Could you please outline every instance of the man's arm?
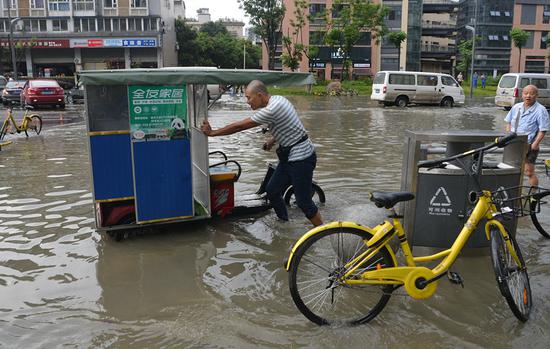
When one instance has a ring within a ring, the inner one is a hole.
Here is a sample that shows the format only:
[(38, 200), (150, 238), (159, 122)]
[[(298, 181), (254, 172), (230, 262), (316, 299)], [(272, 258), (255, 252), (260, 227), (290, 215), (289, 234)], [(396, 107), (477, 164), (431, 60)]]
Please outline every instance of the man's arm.
[(531, 149), (534, 150), (539, 150), (540, 146), (540, 143), (544, 137), (546, 133), (546, 131), (538, 131), (538, 132), (534, 140), (531, 145)]
[(234, 122), (219, 129), (215, 130), (212, 129), (208, 121), (204, 120), (201, 127), (202, 132), (206, 135), (211, 137), (229, 135), (245, 130), (255, 127), (262, 125), (254, 121), (249, 117), (249, 118)]

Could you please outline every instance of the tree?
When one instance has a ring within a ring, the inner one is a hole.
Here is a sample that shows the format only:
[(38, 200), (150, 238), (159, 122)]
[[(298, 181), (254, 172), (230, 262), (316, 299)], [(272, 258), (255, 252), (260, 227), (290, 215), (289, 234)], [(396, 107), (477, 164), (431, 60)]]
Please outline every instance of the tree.
[(178, 52), (178, 66), (192, 66), (197, 65), (197, 59), (198, 48), (195, 41), (197, 36), (197, 32), (187, 25), (183, 19), (176, 19), (176, 38), (179, 49)]
[(401, 43), (406, 40), (407, 36), (406, 32), (400, 31), (398, 32), (392, 32), (388, 35), (388, 39), (398, 50), (398, 70), (400, 70), (400, 59), (401, 47)]
[(463, 72), (467, 75), (467, 73), (469, 70), (472, 54), (472, 41), (471, 39), (469, 40), (465, 40), (461, 42), (458, 45), (459, 57), (459, 62), (456, 67), (458, 71)]
[(518, 71), (519, 72), (521, 72), (521, 51), (522, 47), (524, 47), (527, 42), (529, 38), (529, 33), (519, 28), (515, 27), (510, 31), (510, 35), (514, 44), (519, 50)]
[(279, 42), (279, 34), (281, 31), (281, 26), (286, 10), (282, 0), (238, 0), (241, 9), (245, 11), (250, 18), (250, 23), (255, 29), (256, 34), (260, 37), (267, 49), (268, 53), (268, 65), (270, 70), (274, 69), (276, 49)]
[(351, 52), (354, 46), (358, 43), (362, 36), (362, 32), (369, 31), (373, 40), (378, 43), (387, 30), (384, 20), (390, 9), (383, 5), (370, 3), (370, 0), (335, 0), (327, 16), (327, 24), (329, 28), (325, 37), (325, 43), (332, 48), (337, 48), (343, 59), (342, 70), (342, 79), (345, 78), (344, 71), (348, 72), (351, 64)]
[(221, 21), (212, 22), (212, 21), (203, 24), (198, 32), (205, 33), (211, 36), (215, 36), (219, 34), (228, 34), (228, 31)]
[(307, 47), (303, 42), (302, 30), (306, 23), (307, 18), (304, 12), (309, 8), (308, 3), (304, 0), (294, 0), (295, 11), (294, 12), (294, 18), (289, 21), (293, 33), (287, 32), (287, 35), (282, 37), (282, 42), (285, 50), (281, 55), (282, 64), (294, 71), (298, 69), (303, 56), (307, 52)]

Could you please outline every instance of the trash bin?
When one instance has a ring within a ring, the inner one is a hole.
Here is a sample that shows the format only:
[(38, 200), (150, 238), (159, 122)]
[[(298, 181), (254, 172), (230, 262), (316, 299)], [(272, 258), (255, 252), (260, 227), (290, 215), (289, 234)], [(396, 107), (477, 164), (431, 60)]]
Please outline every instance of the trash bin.
[[(427, 143), (445, 144), (445, 154), (433, 156), (446, 157), (482, 146), (505, 134), (491, 131), (467, 130), (450, 132), (432, 131), (407, 131), (407, 144), (405, 151), (402, 182), (402, 190), (414, 192), (416, 199), (403, 205), (405, 219), (404, 223), (411, 245), (441, 248), (450, 248), (476, 204), (468, 202), (468, 193), (477, 189), (473, 179), (457, 164), (450, 164), (444, 168), (429, 169), (417, 167), (418, 161), (426, 159), (427, 152), (421, 150)], [(522, 179), (524, 154), (526, 150), (526, 136), (519, 136), (519, 141), (508, 146), (501, 152), (485, 155), (480, 182), (481, 188), (494, 191), (512, 187), (517, 188), (508, 190), (506, 194), (510, 197), (518, 196)], [(484, 224), (480, 224), (470, 238), (466, 247), (485, 247), (489, 245), (485, 235)], [(517, 223), (516, 217), (508, 217), (503, 223), (511, 234), (515, 234)], [(472, 159), (466, 158), (463, 161), (467, 167), (472, 165)]]

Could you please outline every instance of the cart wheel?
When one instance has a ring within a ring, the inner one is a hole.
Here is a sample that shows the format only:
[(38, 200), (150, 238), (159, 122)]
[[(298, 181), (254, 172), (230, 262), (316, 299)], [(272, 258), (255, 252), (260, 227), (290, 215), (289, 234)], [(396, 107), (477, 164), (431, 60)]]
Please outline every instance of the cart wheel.
[[(312, 186), (312, 191), (311, 195), (313, 200), (316, 204), (321, 203), (325, 203), (326, 199), (325, 194), (321, 187), (315, 183), (313, 183)], [(294, 189), (291, 185), (285, 192), (283, 197), (286, 204), (289, 206), (295, 205)]]

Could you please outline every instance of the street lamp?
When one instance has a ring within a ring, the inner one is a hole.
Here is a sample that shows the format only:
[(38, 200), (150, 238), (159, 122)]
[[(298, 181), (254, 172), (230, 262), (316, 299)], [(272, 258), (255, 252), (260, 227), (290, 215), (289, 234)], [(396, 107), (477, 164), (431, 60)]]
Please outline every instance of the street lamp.
[(18, 22), (21, 18), (20, 17), (16, 17), (16, 18), (10, 20), (9, 29), (9, 42), (11, 53), (12, 62), (14, 79), (17, 80), (17, 68), (16, 59), (15, 48), (13, 42), (13, 28), (14, 24)]
[(477, 17), (477, 13), (478, 1), (476, 0), (474, 2), (474, 11), (473, 26), (465, 25), (465, 29), (472, 31), (472, 53), (471, 62), (470, 83), (470, 100), (473, 96), (473, 86), (474, 88), (473, 81), (474, 72), (475, 52), (476, 33)]
[(472, 52), (471, 63), (470, 82), (470, 98), (472, 98), (473, 94), (473, 83), (474, 67), (475, 47), (475, 38), (476, 36), (475, 31), (476, 33), (475, 27), (474, 27), (467, 25), (465, 27), (467, 30), (472, 31)]

